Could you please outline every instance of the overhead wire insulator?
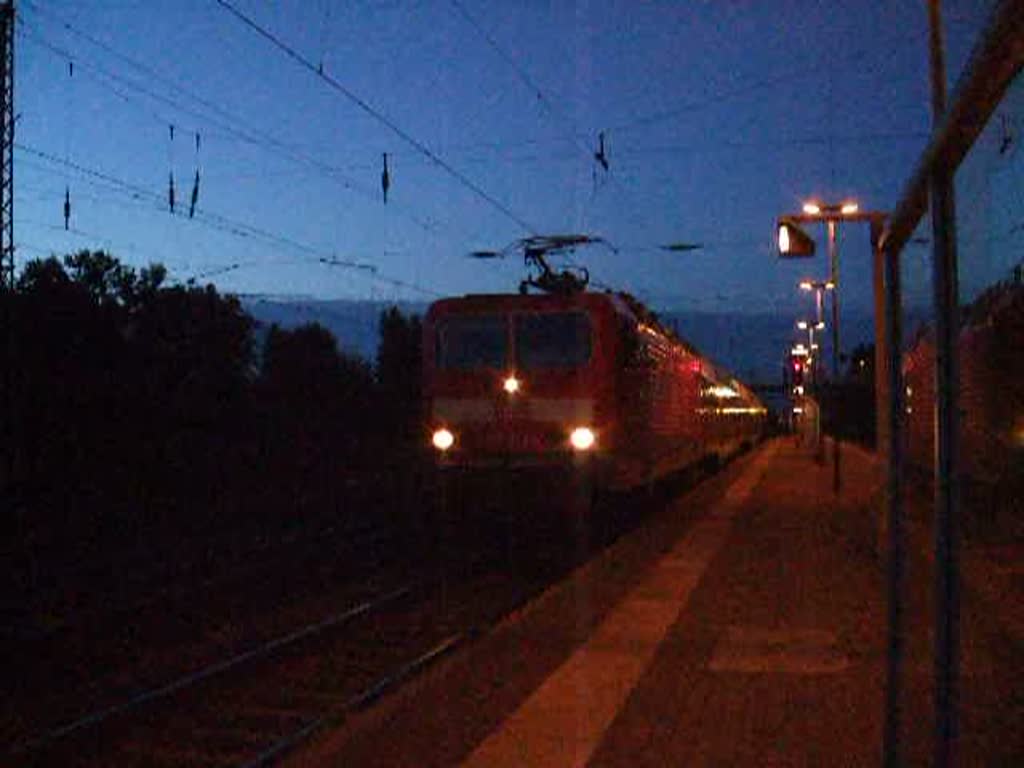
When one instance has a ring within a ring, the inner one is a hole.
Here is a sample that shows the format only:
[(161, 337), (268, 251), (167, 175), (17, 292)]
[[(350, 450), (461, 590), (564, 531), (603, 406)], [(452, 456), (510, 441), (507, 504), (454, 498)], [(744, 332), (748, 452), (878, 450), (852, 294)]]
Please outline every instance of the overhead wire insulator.
[(604, 137), (605, 135), (603, 131), (599, 133), (599, 148), (594, 154), (595, 159), (603, 168), (606, 173), (609, 169), (609, 164), (605, 148)]
[(193, 219), (198, 198), (200, 182), (199, 158), (200, 142), (201, 144), (200, 134), (196, 131), (195, 138), (196, 160), (196, 167), (193, 186), (191, 196), (189, 211), (189, 218)]
[(175, 190), (173, 170), (173, 145), (175, 132), (175, 128), (174, 124), (169, 124), (169, 143), (168, 148), (169, 170), (168, 202), (170, 214), (175, 212)]
[[(64, 159), (66, 167), (70, 167), (70, 143), (72, 134), (71, 129), (71, 122), (73, 111), (73, 105), (72, 103), (74, 94), (72, 81), (74, 72), (74, 60), (68, 59), (68, 72), (69, 80), (66, 117), (65, 118), (65, 155)], [(65, 173), (66, 179), (65, 195), (63, 206), (64, 227), (66, 231), (70, 228), (70, 219), (71, 207), (69, 182)]]
[(194, 182), (192, 190), (189, 211), (189, 217), (190, 219), (194, 217), (195, 210), (198, 198), (200, 181), (200, 176), (198, 168), (195, 173)]

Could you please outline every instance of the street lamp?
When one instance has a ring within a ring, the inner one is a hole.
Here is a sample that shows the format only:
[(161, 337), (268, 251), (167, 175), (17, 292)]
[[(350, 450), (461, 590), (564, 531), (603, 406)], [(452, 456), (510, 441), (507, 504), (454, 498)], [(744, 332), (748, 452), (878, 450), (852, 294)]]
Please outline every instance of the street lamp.
[(820, 322), (823, 318), (823, 295), (824, 293), (835, 289), (835, 284), (832, 280), (821, 281), (817, 281), (806, 279), (799, 283), (799, 288), (804, 291), (815, 291), (816, 318)]
[[(832, 362), (834, 384), (838, 384), (839, 376), (839, 310), (838, 273), (838, 251), (836, 239), (837, 223), (847, 217), (857, 214), (860, 206), (854, 201), (848, 201), (838, 204), (825, 204), (814, 201), (808, 201), (803, 206), (804, 214), (812, 221), (821, 221), (826, 222), (828, 237), (829, 275), (823, 286), (832, 285), (832, 331), (833, 341)], [(813, 281), (804, 281), (809, 282), (814, 289)], [(835, 484), (838, 486), (838, 476)], [(838, 438), (836, 442), (838, 452)]]
[(779, 256), (785, 258), (802, 258), (814, 256), (815, 250), (815, 243), (797, 224), (791, 217), (781, 217), (777, 222), (776, 228), (777, 232), (777, 245)]
[[(828, 203), (812, 200), (803, 204), (801, 213), (787, 214), (778, 219), (779, 239), (779, 256), (784, 258), (793, 255), (783, 248), (782, 227), (786, 227), (787, 245), (791, 245), (800, 235), (813, 244), (813, 240), (797, 226), (804, 223), (826, 223), (828, 238), (829, 276), (821, 290), (829, 290), (827, 286), (831, 283), (832, 297), (832, 372), (835, 385), (839, 380), (839, 353), (840, 337), (839, 330), (838, 253), (836, 239), (837, 224), (844, 221), (871, 222), (873, 233), (885, 218), (885, 214), (877, 211), (861, 211), (856, 201), (849, 200), (838, 203)], [(837, 494), (840, 489), (840, 442), (837, 435), (834, 442), (834, 465), (833, 488)], [(815, 287), (814, 282), (807, 280), (800, 284), (802, 289), (812, 291)], [(799, 255), (813, 255), (813, 246), (808, 252)], [(809, 288), (804, 288), (804, 283), (808, 284)]]
[(816, 385), (818, 381), (818, 367), (814, 350), (818, 350), (818, 345), (815, 341), (815, 331), (819, 331), (824, 330), (825, 326), (824, 322), (820, 320), (816, 322), (802, 319), (797, 321), (797, 327), (799, 330), (806, 331), (808, 335), (807, 342), (808, 358), (806, 362), (808, 371), (812, 382)]

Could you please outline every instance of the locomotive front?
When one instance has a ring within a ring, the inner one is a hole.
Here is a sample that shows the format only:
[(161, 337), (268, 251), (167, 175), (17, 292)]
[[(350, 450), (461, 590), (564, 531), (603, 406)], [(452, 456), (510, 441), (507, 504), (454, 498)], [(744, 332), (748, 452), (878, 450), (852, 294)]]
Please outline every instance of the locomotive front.
[(608, 415), (606, 391), (610, 364), (607, 336), (608, 313), (599, 298), (586, 294), (568, 297), (512, 295), (472, 296), (438, 301), (429, 308), (424, 325), (424, 364), (427, 425), (439, 467), (471, 469), (548, 468), (599, 464), (611, 435), (602, 427)]

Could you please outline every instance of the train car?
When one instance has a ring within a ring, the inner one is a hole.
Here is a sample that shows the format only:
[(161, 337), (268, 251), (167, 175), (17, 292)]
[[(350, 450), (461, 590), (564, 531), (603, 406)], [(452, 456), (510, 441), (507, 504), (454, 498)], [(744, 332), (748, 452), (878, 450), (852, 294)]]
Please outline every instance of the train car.
[[(970, 530), (998, 529), (1024, 536), (1024, 392), (1024, 284), (1019, 282), (998, 284), (980, 297), (968, 310), (957, 340), (960, 369), (960, 457), (962, 490), (967, 507), (963, 520)], [(927, 482), (933, 474), (935, 446), (934, 379), (935, 346), (931, 331), (921, 330), (904, 357), (904, 378), (907, 410), (906, 453), (908, 467), (918, 479)]]
[(648, 484), (706, 457), (727, 455), (759, 439), (767, 410), (751, 390), (659, 324), (653, 315), (626, 294), (584, 292), (526, 295), (472, 295), (438, 301), (429, 308), (424, 321), (424, 388), (428, 438), (434, 446), (438, 468), (477, 471), (526, 468), (583, 474), (598, 488), (621, 490)]

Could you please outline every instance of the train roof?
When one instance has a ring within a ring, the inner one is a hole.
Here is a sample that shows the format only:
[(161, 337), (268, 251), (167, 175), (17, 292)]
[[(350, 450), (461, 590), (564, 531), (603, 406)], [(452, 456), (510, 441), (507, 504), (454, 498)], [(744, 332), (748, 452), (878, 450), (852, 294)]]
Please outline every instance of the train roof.
[(428, 313), (453, 309), (465, 309), (472, 311), (516, 307), (536, 307), (540, 308), (553, 307), (566, 307), (604, 303), (612, 294), (582, 292), (567, 295), (555, 294), (526, 294), (514, 293), (470, 294), (440, 299), (431, 304)]

